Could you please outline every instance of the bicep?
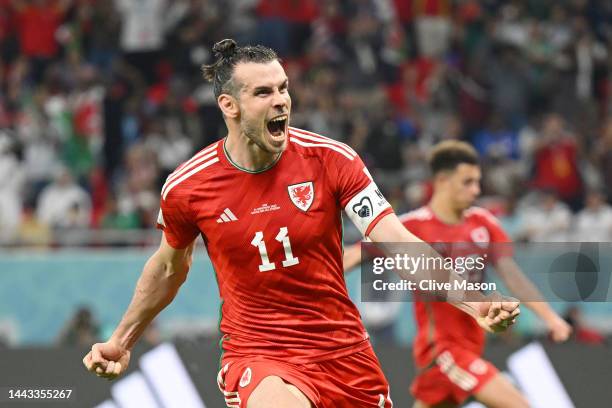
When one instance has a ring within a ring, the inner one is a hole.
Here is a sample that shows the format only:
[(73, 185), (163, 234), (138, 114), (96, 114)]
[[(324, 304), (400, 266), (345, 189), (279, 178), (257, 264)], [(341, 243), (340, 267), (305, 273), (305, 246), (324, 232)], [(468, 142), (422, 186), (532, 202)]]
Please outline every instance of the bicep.
[(330, 156), (326, 164), (330, 171), (330, 182), (341, 207), (352, 222), (365, 237), (369, 235), (372, 227), (376, 225), (382, 217), (393, 211), (390, 205), (378, 188), (364, 164), (357, 154), (353, 152), (354, 156), (347, 161), (340, 155)]
[(186, 274), (191, 266), (193, 254), (193, 250), (195, 245), (195, 239), (189, 244), (183, 248), (175, 248), (168, 243), (165, 232), (162, 235), (160, 246), (154, 255), (156, 262), (162, 264), (166, 265), (172, 269), (173, 271)]

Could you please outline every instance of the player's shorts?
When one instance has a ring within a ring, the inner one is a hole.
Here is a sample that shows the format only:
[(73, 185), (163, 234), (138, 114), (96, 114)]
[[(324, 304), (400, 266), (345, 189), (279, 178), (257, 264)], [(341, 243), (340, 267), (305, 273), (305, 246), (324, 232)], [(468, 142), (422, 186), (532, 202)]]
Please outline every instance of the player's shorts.
[(267, 376), (278, 376), (286, 382), (295, 386), (311, 401), (316, 408), (389, 408), (393, 406), (389, 393), (389, 386), (371, 346), (361, 351), (342, 357), (316, 363), (302, 364), (294, 364), (261, 356), (247, 356), (228, 359), (224, 358), (217, 379), (218, 385), (224, 396), (227, 408), (245, 408), (250, 395), (261, 381)]
[(490, 362), (481, 359), (479, 354), (460, 348), (449, 347), (440, 352), (433, 363), (418, 374), (411, 385), (411, 392), (415, 398), (427, 404), (432, 405), (446, 401), (451, 401), (457, 404), (464, 402), (469, 396), (476, 393), (499, 372)]

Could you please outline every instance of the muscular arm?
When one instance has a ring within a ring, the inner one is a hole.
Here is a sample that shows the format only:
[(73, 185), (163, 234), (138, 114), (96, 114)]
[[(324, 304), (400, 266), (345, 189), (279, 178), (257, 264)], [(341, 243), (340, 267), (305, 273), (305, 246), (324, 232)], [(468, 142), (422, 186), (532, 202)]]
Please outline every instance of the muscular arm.
[(83, 360), (84, 365), (90, 371), (101, 377), (113, 379), (126, 371), (130, 358), (130, 351), (154, 317), (171, 302), (186, 278), (192, 261), (193, 243), (182, 249), (175, 249), (171, 247), (163, 236), (159, 249), (149, 258), (137, 283), (133, 297), (121, 321), (107, 342), (94, 344)]
[[(440, 291), (432, 293), (437, 297), (446, 300), (454, 306), (467, 313), (477, 320), (482, 327), (489, 331), (502, 331), (507, 324), (512, 322), (519, 312), (518, 303), (513, 301), (493, 301), (477, 291), (470, 291), (469, 296), (469, 301), (464, 299), (454, 299), (445, 292)], [(429, 251), (424, 256), (429, 257), (440, 256), (437, 252), (405, 228), (394, 213), (383, 217), (372, 230), (369, 237), (373, 242), (382, 244), (391, 242), (404, 243), (422, 243), (424, 250)], [(445, 269), (437, 269), (439, 270), (419, 271), (413, 274), (402, 270), (397, 271), (402, 278), (412, 281), (418, 281), (424, 278), (424, 272), (430, 274), (431, 278), (439, 282), (450, 282), (453, 286), (455, 281), (464, 281), (462, 277), (453, 271)]]
[(495, 267), (498, 274), (510, 292), (516, 297), (521, 300), (523, 304), (537, 314), (547, 325), (555, 341), (565, 341), (571, 333), (571, 328), (550, 306), (543, 298), (540, 292), (530, 280), (525, 275), (521, 269), (511, 257), (506, 256), (501, 258), (496, 262)]
[(159, 249), (149, 258), (137, 283), (132, 300), (119, 324), (109, 340), (127, 349), (131, 349), (149, 324), (155, 317), (162, 310), (173, 300), (180, 287), (186, 279), (192, 261), (193, 243), (186, 248), (178, 250), (171, 247), (163, 236)]

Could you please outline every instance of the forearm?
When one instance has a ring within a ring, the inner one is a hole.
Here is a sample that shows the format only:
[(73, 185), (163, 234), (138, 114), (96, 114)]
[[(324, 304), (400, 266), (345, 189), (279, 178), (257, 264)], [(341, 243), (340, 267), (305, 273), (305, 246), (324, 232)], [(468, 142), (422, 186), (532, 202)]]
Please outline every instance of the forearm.
[(427, 259), (427, 265), (421, 264), (420, 268), (409, 270), (399, 268), (395, 270), (401, 278), (417, 284), (423, 280), (430, 280), (439, 284), (429, 288), (426, 294), (436, 300), (447, 301), (452, 304), (471, 314), (477, 307), (474, 303), (490, 301), (479, 291), (460, 289), (465, 287), (462, 283), (466, 280), (455, 271), (444, 267), (445, 263), (441, 255), (428, 244), (420, 239), (410, 232), (396, 219), (395, 215), (389, 215), (381, 220), (373, 229), (369, 237), (389, 258), (398, 255), (418, 259)]
[[(479, 290), (466, 290), (465, 279), (454, 271), (446, 268), (445, 262), (437, 262), (441, 256), (430, 246), (408, 231), (394, 214), (390, 214), (380, 220), (370, 233), (369, 238), (374, 242), (389, 256), (397, 255), (419, 259), (427, 259), (431, 256), (433, 267), (423, 264), (410, 270), (399, 268), (395, 269), (401, 277), (418, 285), (422, 280), (430, 279), (435, 285), (429, 287), (428, 293), (433, 299), (446, 301), (474, 318), (483, 329), (492, 332), (502, 331), (512, 324), (520, 312), (517, 301), (510, 299), (505, 299), (498, 294), (487, 296), (483, 295)], [(392, 243), (400, 243), (399, 247), (394, 248)], [(415, 248), (408, 248), (410, 243), (414, 243)]]
[(188, 269), (188, 264), (181, 266), (174, 265), (170, 262), (161, 260), (157, 252), (148, 260), (138, 281), (130, 304), (121, 321), (109, 340), (117, 343), (124, 348), (131, 349), (149, 324), (174, 298), (180, 286), (185, 280)]
[(524, 274), (520, 268), (512, 258), (508, 257), (503, 257), (496, 263), (495, 267), (499, 275), (511, 294), (520, 300), (527, 307), (545, 321), (556, 314), (544, 299), (541, 293), (537, 288)]
[(535, 313), (541, 318), (545, 320), (549, 318), (555, 313), (547, 302), (543, 298), (538, 289), (522, 274), (514, 279), (502, 279), (511, 294), (518, 299), (527, 307)]

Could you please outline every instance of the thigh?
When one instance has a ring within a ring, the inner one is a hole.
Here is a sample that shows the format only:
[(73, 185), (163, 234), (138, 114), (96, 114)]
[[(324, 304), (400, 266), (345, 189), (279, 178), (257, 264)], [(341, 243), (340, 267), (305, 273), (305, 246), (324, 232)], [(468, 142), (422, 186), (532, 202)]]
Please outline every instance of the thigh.
[(490, 408), (527, 408), (529, 405), (526, 399), (510, 381), (498, 372), (495, 376), (477, 392), (474, 395), (477, 400)]
[(321, 403), (321, 408), (353, 408), (357, 407), (364, 408), (389, 408), (393, 406), (390, 395), (390, 391), (388, 383), (373, 351), (370, 347), (359, 352), (343, 357), (308, 366), (314, 366), (310, 372), (313, 373), (313, 380), (320, 393)]
[(247, 408), (313, 408), (310, 400), (295, 386), (287, 383), (280, 377), (276, 376), (269, 376), (262, 379), (252, 392), (246, 405)]
[(314, 387), (306, 371), (295, 365), (288, 363), (257, 356), (250, 356), (228, 359), (224, 359), (223, 366), (218, 375), (217, 380), (219, 388), (223, 394), (228, 407), (235, 408), (253, 408), (276, 407), (299, 408), (308, 407), (311, 401), (316, 405), (319, 398), (317, 391)]

